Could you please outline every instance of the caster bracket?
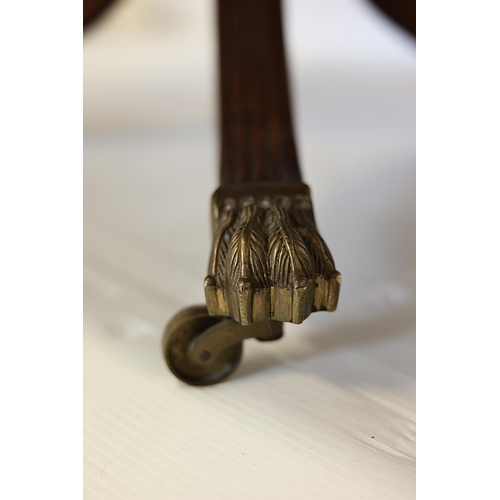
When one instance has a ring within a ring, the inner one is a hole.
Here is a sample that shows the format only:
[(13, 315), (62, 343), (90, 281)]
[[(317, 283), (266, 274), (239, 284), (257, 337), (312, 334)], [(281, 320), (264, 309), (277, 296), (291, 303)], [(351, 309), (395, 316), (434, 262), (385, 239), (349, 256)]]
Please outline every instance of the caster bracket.
[(281, 322), (273, 320), (250, 324), (244, 326), (229, 318), (218, 323), (204, 331), (201, 335), (193, 339), (189, 347), (189, 356), (198, 362), (204, 364), (208, 364), (213, 358), (218, 356), (223, 351), (229, 347), (239, 343), (248, 338), (256, 338), (262, 341), (270, 341), (279, 339), (283, 334), (283, 326)]

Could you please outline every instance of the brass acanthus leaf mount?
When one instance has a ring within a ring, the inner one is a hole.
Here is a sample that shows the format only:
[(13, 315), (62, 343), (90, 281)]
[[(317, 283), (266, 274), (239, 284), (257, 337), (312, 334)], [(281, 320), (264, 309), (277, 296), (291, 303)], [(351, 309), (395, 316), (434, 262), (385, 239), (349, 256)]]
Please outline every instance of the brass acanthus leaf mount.
[(284, 183), (271, 183), (239, 184), (223, 186), (214, 193), (212, 205), (214, 241), (205, 286), (206, 301), (209, 314), (216, 316), (229, 316), (243, 325), (272, 319), (283, 322), (302, 323), (312, 312), (321, 310), (334, 311), (337, 305), (341, 281), (340, 273), (335, 269), (334, 261), (326, 244), (319, 234), (315, 224), (309, 189), (307, 185), (296, 182)]

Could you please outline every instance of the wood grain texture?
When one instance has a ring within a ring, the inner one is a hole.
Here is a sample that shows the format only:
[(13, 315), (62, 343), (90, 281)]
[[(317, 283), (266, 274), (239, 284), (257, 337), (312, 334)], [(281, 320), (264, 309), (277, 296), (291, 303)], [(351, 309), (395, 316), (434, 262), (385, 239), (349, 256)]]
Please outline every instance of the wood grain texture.
[(280, 0), (218, 0), (220, 99), (221, 157), (221, 184), (260, 181), (301, 181), (294, 139), (283, 39)]

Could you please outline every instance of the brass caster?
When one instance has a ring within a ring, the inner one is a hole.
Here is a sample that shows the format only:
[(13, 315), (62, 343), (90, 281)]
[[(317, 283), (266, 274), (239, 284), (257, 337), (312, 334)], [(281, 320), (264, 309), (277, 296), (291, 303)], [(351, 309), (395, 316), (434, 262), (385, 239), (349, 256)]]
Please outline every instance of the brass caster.
[(181, 380), (191, 385), (202, 386), (215, 384), (225, 379), (235, 370), (241, 359), (244, 339), (254, 337), (261, 341), (276, 340), (283, 335), (282, 323), (272, 320), (255, 323), (244, 326), (230, 318), (221, 316), (209, 316), (206, 306), (193, 306), (180, 311), (168, 324), (164, 333), (162, 346), (165, 360), (172, 373)]

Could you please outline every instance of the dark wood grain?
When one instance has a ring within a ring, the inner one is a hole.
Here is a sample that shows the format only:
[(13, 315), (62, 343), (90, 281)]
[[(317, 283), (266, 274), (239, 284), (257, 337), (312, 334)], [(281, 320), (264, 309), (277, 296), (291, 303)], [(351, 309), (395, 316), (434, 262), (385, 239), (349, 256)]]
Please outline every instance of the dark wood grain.
[(282, 29), (281, 8), (279, 0), (218, 0), (220, 103), (221, 152), (221, 184), (263, 181), (301, 181), (294, 138)]

